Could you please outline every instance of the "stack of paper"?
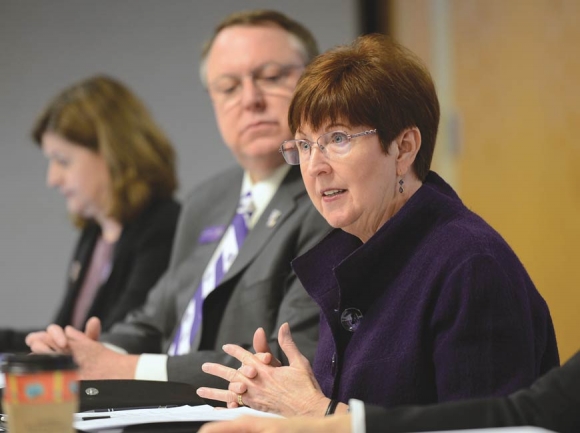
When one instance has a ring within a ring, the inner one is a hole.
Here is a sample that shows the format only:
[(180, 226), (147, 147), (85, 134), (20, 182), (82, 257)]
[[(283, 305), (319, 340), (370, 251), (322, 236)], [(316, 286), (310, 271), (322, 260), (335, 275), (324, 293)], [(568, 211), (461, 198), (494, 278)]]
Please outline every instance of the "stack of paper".
[(280, 418), (280, 416), (258, 411), (245, 407), (233, 409), (216, 409), (208, 405), (200, 406), (182, 406), (171, 408), (139, 409), (133, 409), (108, 412), (84, 412), (75, 414), (74, 428), (88, 432), (114, 428), (120, 428), (132, 425), (158, 423), (181, 422), (201, 422), (210, 421), (231, 420), (239, 417), (245, 415)]

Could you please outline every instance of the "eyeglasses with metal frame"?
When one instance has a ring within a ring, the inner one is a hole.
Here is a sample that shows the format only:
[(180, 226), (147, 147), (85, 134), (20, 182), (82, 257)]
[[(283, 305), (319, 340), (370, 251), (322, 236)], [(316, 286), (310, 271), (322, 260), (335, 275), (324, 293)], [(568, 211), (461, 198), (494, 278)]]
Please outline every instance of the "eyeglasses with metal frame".
[(279, 151), (283, 156), (286, 162), (291, 165), (298, 165), (302, 162), (309, 161), (311, 154), (313, 145), (316, 144), (323, 155), (330, 159), (342, 156), (348, 153), (352, 147), (351, 140), (358, 137), (376, 134), (377, 130), (374, 129), (352, 134), (341, 131), (332, 131), (321, 135), (316, 141), (316, 143), (303, 139), (285, 140), (280, 147)]

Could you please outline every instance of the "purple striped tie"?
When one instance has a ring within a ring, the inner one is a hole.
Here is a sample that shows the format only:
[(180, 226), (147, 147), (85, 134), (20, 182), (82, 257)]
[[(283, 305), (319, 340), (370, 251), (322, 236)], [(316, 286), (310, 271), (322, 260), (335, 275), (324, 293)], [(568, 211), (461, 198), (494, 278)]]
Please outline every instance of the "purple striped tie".
[(203, 300), (211, 291), (217, 287), (232, 264), (247, 235), (249, 221), (254, 209), (250, 191), (241, 197), (236, 213), (233, 218), (220, 243), (221, 250), (214, 264), (209, 263), (194, 296), (188, 305), (181, 320), (179, 328), (169, 349), (168, 354), (172, 356), (188, 353), (192, 343), (201, 325)]

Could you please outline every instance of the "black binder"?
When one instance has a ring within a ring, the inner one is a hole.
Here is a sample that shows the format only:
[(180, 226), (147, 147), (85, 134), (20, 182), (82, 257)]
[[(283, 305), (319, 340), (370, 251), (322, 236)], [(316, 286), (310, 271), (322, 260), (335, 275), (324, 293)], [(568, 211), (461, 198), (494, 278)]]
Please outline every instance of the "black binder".
[(103, 409), (120, 409), (132, 407), (156, 407), (188, 405), (193, 406), (206, 404), (196, 393), (196, 387), (187, 383), (138, 380), (84, 380), (79, 382), (80, 411)]
[[(189, 405), (194, 406), (206, 403), (196, 393), (196, 387), (187, 383), (137, 380), (81, 380), (79, 384), (79, 412), (91, 410), (127, 409), (133, 407), (159, 407)], [(0, 414), (4, 412), (0, 405)], [(3, 390), (0, 388), (0, 398)]]

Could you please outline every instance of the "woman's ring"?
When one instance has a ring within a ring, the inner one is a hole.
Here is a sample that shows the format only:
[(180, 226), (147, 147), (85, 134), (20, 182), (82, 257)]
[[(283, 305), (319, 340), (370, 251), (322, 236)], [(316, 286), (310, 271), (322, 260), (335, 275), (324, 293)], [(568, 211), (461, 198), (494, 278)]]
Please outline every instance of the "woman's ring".
[(245, 406), (242, 399), (242, 395), (240, 394), (237, 395), (237, 400), (238, 404), (240, 407)]

